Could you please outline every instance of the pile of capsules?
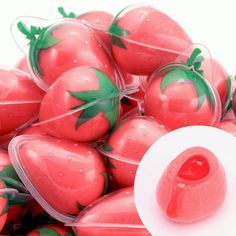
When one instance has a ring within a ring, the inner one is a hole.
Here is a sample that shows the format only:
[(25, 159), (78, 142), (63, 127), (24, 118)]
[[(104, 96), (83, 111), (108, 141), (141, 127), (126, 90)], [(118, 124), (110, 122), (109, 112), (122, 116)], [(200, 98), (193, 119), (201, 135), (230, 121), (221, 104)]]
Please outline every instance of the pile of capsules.
[[(226, 71), (221, 64), (211, 57), (209, 51), (202, 45), (193, 43), (190, 37), (174, 20), (164, 13), (150, 6), (144, 5), (133, 5), (122, 10), (115, 16), (103, 11), (92, 11), (77, 15), (71, 12), (67, 13), (62, 7), (58, 8), (61, 17), (49, 21), (34, 17), (20, 17), (12, 24), (12, 34), (20, 48), (24, 51), (26, 56), (13, 68), (0, 67), (0, 235), (67, 235), (91, 236), (151, 235), (141, 221), (135, 206), (133, 186), (138, 165), (151, 145), (168, 132), (182, 127), (195, 125), (214, 126), (236, 135), (236, 120), (234, 114), (236, 106), (236, 95), (233, 96), (234, 79)], [(184, 212), (175, 213), (177, 191), (170, 194), (170, 188), (177, 172), (182, 181), (192, 181), (207, 175), (211, 166), (221, 170), (214, 181), (222, 185), (222, 191), (216, 195), (208, 213), (213, 214), (225, 199), (225, 179), (221, 165), (211, 153), (206, 155), (210, 159), (198, 160), (196, 152), (195, 159), (180, 154), (182, 166), (178, 166), (181, 161), (174, 162), (164, 172), (157, 188), (157, 199), (164, 216), (176, 222), (187, 223), (197, 221), (206, 217), (204, 210), (192, 216), (187, 199), (182, 201)], [(171, 204), (167, 202), (167, 196), (173, 194)]]

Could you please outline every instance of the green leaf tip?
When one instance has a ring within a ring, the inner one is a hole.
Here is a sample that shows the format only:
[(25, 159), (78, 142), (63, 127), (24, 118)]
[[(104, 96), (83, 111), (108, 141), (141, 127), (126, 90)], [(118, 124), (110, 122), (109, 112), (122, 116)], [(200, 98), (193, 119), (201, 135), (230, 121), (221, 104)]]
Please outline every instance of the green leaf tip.
[(65, 11), (63, 7), (58, 7), (58, 11), (61, 15), (62, 17), (69, 18), (76, 18), (76, 17), (75, 13), (71, 12), (67, 14)]
[(77, 128), (89, 120), (95, 117), (98, 113), (103, 112), (108, 120), (111, 128), (114, 126), (119, 114), (119, 90), (117, 87), (106, 74), (99, 70), (93, 68), (92, 70), (95, 72), (98, 78), (99, 86), (99, 90), (81, 91), (82, 92), (67, 91), (71, 96), (77, 99), (84, 101), (83, 104), (70, 109), (77, 109), (86, 104), (92, 103), (93, 102), (94, 104), (82, 110), (82, 111), (76, 123), (76, 128)]

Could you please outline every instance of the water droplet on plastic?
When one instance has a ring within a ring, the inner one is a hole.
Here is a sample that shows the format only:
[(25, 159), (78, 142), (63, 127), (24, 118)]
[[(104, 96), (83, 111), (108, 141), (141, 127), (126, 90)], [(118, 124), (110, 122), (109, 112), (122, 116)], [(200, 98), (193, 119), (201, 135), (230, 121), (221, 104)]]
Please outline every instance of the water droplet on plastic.
[(63, 176), (63, 173), (62, 172), (58, 172), (58, 176), (61, 177)]
[(146, 132), (145, 130), (143, 133), (144, 136), (147, 136), (148, 134), (147, 130)]
[(54, 156), (51, 152), (49, 155), (50, 158), (53, 158)]

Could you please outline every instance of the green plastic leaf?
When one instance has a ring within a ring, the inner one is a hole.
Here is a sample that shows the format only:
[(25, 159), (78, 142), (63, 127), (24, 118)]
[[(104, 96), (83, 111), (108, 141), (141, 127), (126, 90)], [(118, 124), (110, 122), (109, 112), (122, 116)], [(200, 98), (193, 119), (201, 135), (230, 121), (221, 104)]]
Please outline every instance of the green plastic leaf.
[(71, 96), (77, 99), (79, 99), (84, 101), (89, 102), (93, 101), (102, 97), (102, 95), (100, 91), (83, 91), (81, 92), (68, 92)]
[(58, 11), (63, 17), (68, 18), (76, 18), (76, 17), (75, 13), (71, 12), (68, 14), (66, 13), (63, 7), (58, 7)]
[(9, 165), (5, 166), (0, 172), (0, 177), (7, 177), (12, 178), (18, 181), (20, 180), (14, 168), (10, 163)]
[(103, 194), (101, 195), (105, 195), (107, 193), (109, 186), (109, 177), (108, 173), (104, 172), (103, 171), (102, 175), (104, 178), (104, 187)]
[(76, 206), (79, 211), (81, 211), (86, 207), (84, 206), (77, 201)]
[(35, 229), (37, 230), (40, 236), (60, 236), (60, 234), (55, 231), (55, 230), (47, 228), (39, 228)]
[(122, 42), (120, 38), (113, 35), (110, 37), (110, 41), (112, 44), (124, 49), (127, 49), (126, 45)]
[[(114, 126), (119, 114), (119, 91), (117, 87), (113, 83), (107, 75), (97, 69), (91, 69), (96, 73), (98, 77), (99, 85), (99, 90), (81, 91), (82, 92), (70, 91), (67, 92), (73, 97), (86, 102), (81, 105), (72, 108), (70, 109), (75, 109), (88, 103), (93, 102), (97, 102), (93, 106), (83, 109), (76, 123), (76, 128), (83, 124), (97, 115), (98, 113), (103, 112), (108, 120), (111, 128)], [(109, 97), (113, 95), (115, 97)]]
[(121, 37), (130, 33), (126, 30), (122, 28), (116, 24), (111, 24), (110, 29), (109, 27), (109, 32), (112, 34), (110, 38), (110, 41), (112, 44), (124, 49), (127, 49), (126, 45), (121, 41), (121, 38), (115, 36), (119, 36)]
[(49, 33), (48, 34), (47, 32), (43, 34), (39, 39), (37, 44), (37, 48), (40, 49), (46, 49), (51, 47), (61, 42), (62, 41), (54, 37)]
[(215, 104), (214, 96), (211, 90), (205, 80), (199, 76), (191, 70), (188, 70), (180, 68), (174, 68), (174, 69), (165, 75), (162, 80), (161, 85), (161, 90), (163, 94), (165, 90), (169, 85), (176, 82), (187, 81), (191, 81), (193, 84), (195, 88), (196, 92), (198, 96), (198, 104), (197, 109), (201, 108), (202, 105), (206, 96), (213, 109)]
[(190, 66), (192, 66), (194, 64), (195, 60), (198, 56), (200, 53), (201, 55), (201, 50), (198, 48), (194, 49), (194, 50), (191, 55), (187, 61), (187, 65)]
[(108, 156), (106, 156), (105, 159), (105, 163), (108, 168), (112, 169), (116, 169), (115, 165), (114, 165)]
[(169, 85), (171, 85), (172, 83), (179, 82), (189, 80), (188, 75), (187, 77), (186, 71), (180, 68), (175, 68), (164, 76), (161, 82), (161, 90), (163, 94), (165, 90)]
[(94, 105), (95, 106), (92, 106), (88, 108), (84, 109), (77, 121), (76, 124), (77, 129), (78, 127), (94, 117), (101, 111), (98, 106)]
[(104, 143), (102, 147), (105, 151), (109, 151), (108, 152), (113, 150), (113, 149), (108, 143)]
[(128, 31), (121, 27), (116, 24), (111, 24), (110, 29), (109, 27), (109, 32), (114, 35), (121, 36), (123, 36), (129, 34), (129, 31)]
[(228, 74), (226, 81), (227, 85), (227, 95), (226, 100), (227, 102), (230, 98), (231, 94), (232, 83), (231, 78)]

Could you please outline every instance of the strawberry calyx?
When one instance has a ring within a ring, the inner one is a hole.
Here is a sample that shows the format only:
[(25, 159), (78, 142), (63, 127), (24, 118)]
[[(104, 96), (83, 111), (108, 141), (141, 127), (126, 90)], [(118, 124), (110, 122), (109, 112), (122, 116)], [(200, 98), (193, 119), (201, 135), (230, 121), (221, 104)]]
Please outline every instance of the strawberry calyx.
[(61, 15), (62, 17), (69, 18), (76, 18), (76, 17), (75, 13), (72, 12), (66, 13), (63, 7), (58, 7), (58, 11)]
[(77, 209), (80, 211), (81, 211), (86, 207), (84, 206), (78, 201), (77, 200), (76, 205)]
[(200, 55), (202, 51), (198, 48), (196, 48), (188, 59), (186, 63), (184, 61), (180, 64), (175, 64), (171, 69), (163, 78), (161, 84), (161, 90), (163, 94), (165, 90), (170, 84), (177, 82), (190, 81), (192, 82), (195, 88), (198, 98), (198, 103), (197, 110), (201, 108), (205, 99), (206, 96), (213, 110), (215, 106), (215, 99), (213, 93), (211, 89), (204, 78), (203, 79), (204, 73), (204, 71), (200, 69), (201, 67), (202, 62), (204, 59), (204, 57)]
[(98, 113), (103, 112), (109, 122), (111, 129), (115, 124), (116, 120), (118, 119), (119, 113), (119, 90), (116, 85), (112, 82), (108, 76), (98, 69), (92, 68), (93, 71), (97, 74), (99, 85), (99, 90), (94, 90), (77, 92), (67, 91), (71, 96), (77, 99), (84, 101), (83, 105), (76, 106), (70, 109), (75, 110), (86, 104), (90, 103), (95, 102), (95, 104), (89, 107), (84, 109), (78, 118), (76, 124), (76, 128), (83, 124), (97, 115)]
[(102, 195), (104, 195), (108, 192), (109, 186), (109, 174), (107, 172), (104, 172), (100, 174), (104, 177), (104, 189)]
[(118, 18), (123, 11), (127, 9), (125, 8), (124, 8), (114, 17), (111, 24), (109, 28), (109, 32), (111, 35), (110, 40), (111, 44), (112, 44), (119, 47), (123, 49), (127, 49), (126, 45), (121, 41), (121, 37), (122, 37), (129, 34), (130, 32), (127, 30), (119, 26), (117, 23)]
[(47, 31), (49, 27), (45, 27), (31, 26), (29, 28), (21, 21), (17, 23), (17, 26), (20, 32), (25, 35), (27, 40), (29, 40), (29, 47), (30, 45), (29, 52), (29, 61), (32, 68), (33, 72), (42, 76), (42, 72), (39, 66), (38, 59), (38, 54), (40, 50), (49, 48), (59, 43), (61, 41), (60, 40), (52, 36), (50, 32)]
[(46, 235), (55, 236), (60, 236), (60, 234), (54, 230), (49, 228), (39, 228), (35, 230), (38, 231), (39, 235), (42, 236)]

